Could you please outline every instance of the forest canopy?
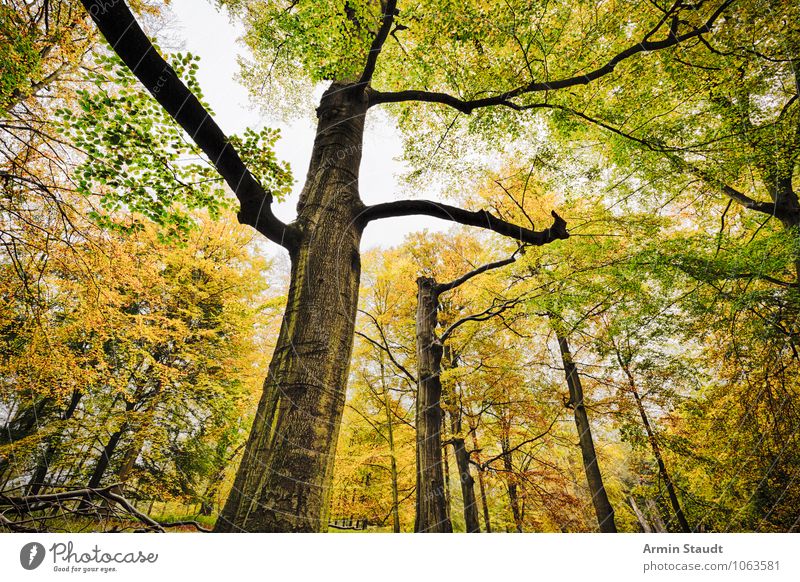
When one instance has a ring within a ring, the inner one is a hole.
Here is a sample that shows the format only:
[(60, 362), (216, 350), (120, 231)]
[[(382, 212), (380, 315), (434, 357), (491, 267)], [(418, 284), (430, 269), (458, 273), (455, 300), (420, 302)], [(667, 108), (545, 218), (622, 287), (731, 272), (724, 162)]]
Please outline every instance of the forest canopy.
[[(197, 77), (204, 60), (158, 45), (172, 26), (172, 5), (154, 0), (7, 1), (0, 15), (0, 531), (211, 530), (221, 532), (788, 532), (800, 529), (800, 207), (797, 193), (800, 140), (800, 6), (787, 0), (451, 2), (218, 0), (209, 3), (242, 32), (239, 78), (267, 119), (312, 118), (316, 126), (308, 167), (293, 167), (276, 153), (283, 136), (268, 122), (233, 135), (218, 124)], [(373, 118), (403, 144), (393, 192), (361, 193), (362, 151)], [(408, 216), (439, 218), (442, 230), (408, 229), (401, 244), (366, 246), (361, 235), (370, 224)], [(287, 221), (272, 206), (296, 201), (295, 217)]]

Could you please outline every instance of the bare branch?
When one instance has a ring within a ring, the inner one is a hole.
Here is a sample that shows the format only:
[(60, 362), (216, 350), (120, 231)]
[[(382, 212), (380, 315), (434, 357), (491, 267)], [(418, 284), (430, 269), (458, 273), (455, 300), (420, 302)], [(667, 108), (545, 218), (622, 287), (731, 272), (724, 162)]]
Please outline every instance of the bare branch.
[(499, 268), (515, 262), (518, 256), (522, 252), (524, 247), (520, 246), (511, 256), (505, 259), (485, 264), (450, 282), (436, 285), (435, 291), (438, 294), (451, 290), (467, 282), (472, 278), (485, 272)]
[[(11, 497), (0, 495), (0, 508), (17, 515), (24, 516), (24, 520), (16, 521), (8, 518), (0, 511), (0, 525), (12, 531), (23, 532), (41, 532), (41, 523), (51, 516), (33, 516), (34, 512), (45, 510), (55, 506), (64, 511), (64, 503), (70, 501), (81, 501), (81, 508), (69, 512), (85, 517), (89, 508), (101, 509), (90, 501), (93, 497), (110, 504), (103, 509), (108, 510), (115, 505), (123, 511), (114, 513), (120, 519), (132, 517), (143, 524), (150, 530), (164, 533), (164, 528), (190, 526), (201, 532), (210, 532), (195, 520), (184, 520), (173, 522), (159, 522), (139, 510), (123, 496), (119, 493), (121, 485), (117, 483), (101, 488), (87, 488), (73, 489), (54, 493)], [(25, 524), (38, 524), (39, 528), (30, 528)], [(58, 514), (54, 517), (60, 518), (62, 514)]]
[(571, 108), (555, 104), (543, 103), (536, 103), (523, 106), (518, 106), (517, 109), (549, 109), (561, 111), (577, 117), (619, 136), (639, 144), (654, 152), (661, 153), (674, 163), (683, 169), (693, 174), (708, 184), (720, 190), (724, 195), (748, 209), (780, 218), (779, 213), (774, 203), (757, 201), (693, 164), (689, 163), (679, 153), (688, 148), (684, 146), (680, 148), (667, 146), (648, 139), (635, 136), (596, 118)]
[(398, 362), (393, 353), (389, 347), (387, 338), (382, 327), (375, 316), (368, 312), (360, 309), (358, 311), (370, 319), (380, 335), (382, 343), (374, 340), (368, 336), (360, 332), (356, 331), (355, 333), (361, 337), (362, 337), (380, 349), (386, 352), (394, 366), (399, 370), (414, 384), (416, 384), (417, 380), (415, 376), (408, 371), (403, 365)]
[(416, 382), (416, 378), (403, 366), (395, 359), (393, 354), (388, 347), (373, 339), (361, 332), (355, 330), (355, 334), (364, 339), (377, 348), (387, 353), (394, 366), (410, 379), (412, 382)]
[(365, 224), (373, 220), (394, 217), (414, 215), (426, 215), (466, 225), (488, 229), (521, 242), (537, 246), (545, 245), (558, 239), (565, 239), (569, 237), (566, 226), (566, 222), (555, 212), (551, 212), (554, 221), (552, 226), (542, 231), (535, 231), (503, 220), (484, 210), (474, 212), (437, 202), (426, 200), (403, 200), (374, 205), (366, 208), (360, 218)]
[(541, 439), (550, 433), (553, 427), (559, 418), (560, 415), (555, 416), (546, 430), (539, 434), (523, 441), (502, 453), (491, 458), (481, 463), (470, 460), (470, 462), (474, 464), (482, 471), (487, 469), (492, 463), (517, 450), (526, 445)]
[(485, 321), (494, 317), (514, 307), (525, 300), (522, 296), (517, 298), (508, 300), (503, 300), (499, 302), (495, 301), (490, 307), (479, 313), (470, 315), (460, 319), (449, 326), (440, 336), (440, 340), (443, 344), (455, 330), (462, 325), (470, 321)]

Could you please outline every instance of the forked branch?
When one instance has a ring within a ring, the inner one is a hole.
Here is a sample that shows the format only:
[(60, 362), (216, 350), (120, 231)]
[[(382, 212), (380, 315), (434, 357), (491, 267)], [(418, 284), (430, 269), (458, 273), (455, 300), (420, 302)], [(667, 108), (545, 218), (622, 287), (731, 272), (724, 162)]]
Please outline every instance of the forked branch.
[(473, 270), (454, 280), (447, 283), (438, 284), (436, 287), (437, 294), (442, 293), (455, 288), (465, 283), (474, 277), (488, 271), (503, 267), (516, 261), (518, 257), (523, 251), (524, 247), (520, 246), (511, 256), (505, 259), (485, 264)]

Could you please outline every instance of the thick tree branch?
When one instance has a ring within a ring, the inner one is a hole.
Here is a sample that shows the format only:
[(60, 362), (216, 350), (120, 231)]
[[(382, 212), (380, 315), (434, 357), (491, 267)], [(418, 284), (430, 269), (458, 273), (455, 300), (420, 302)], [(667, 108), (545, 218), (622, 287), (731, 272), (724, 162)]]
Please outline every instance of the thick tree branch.
[[(682, 3), (678, 0), (657, 24), (639, 41), (614, 56), (603, 65), (587, 73), (550, 81), (533, 81), (527, 84), (494, 96), (470, 100), (465, 100), (445, 93), (420, 90), (409, 90), (394, 92), (373, 91), (370, 96), (370, 106), (383, 103), (415, 101), (438, 103), (454, 108), (460, 112), (468, 114), (476, 109), (491, 106), (503, 106), (519, 109), (524, 107), (511, 99), (530, 93), (553, 91), (586, 84), (612, 73), (618, 64), (636, 55), (672, 47), (711, 31), (716, 21), (734, 0), (724, 0), (702, 26), (693, 28), (689, 31), (678, 35), (678, 20), (674, 17), (680, 10)], [(673, 17), (666, 37), (661, 40), (651, 40), (652, 36), (660, 31), (670, 17)]]
[(750, 197), (713, 176), (707, 172), (687, 162), (682, 158), (673, 154), (670, 158), (688, 171), (704, 181), (720, 190), (724, 195), (746, 208), (772, 216), (780, 217), (776, 204), (769, 202), (760, 202)]
[(403, 200), (374, 205), (366, 208), (360, 218), (365, 225), (370, 221), (386, 218), (414, 215), (426, 215), (462, 224), (491, 230), (520, 242), (538, 246), (544, 245), (559, 239), (565, 239), (569, 237), (565, 221), (554, 211), (550, 212), (554, 220), (552, 226), (542, 231), (535, 231), (503, 220), (484, 210), (473, 212), (449, 205), (427, 200)]
[(380, 29), (373, 40), (367, 59), (364, 70), (358, 82), (359, 85), (367, 85), (371, 80), (376, 67), (378, 57), (387, 38), (390, 32), (394, 18), (397, 13), (396, 5), (398, 0), (389, 0), (386, 4)]
[(253, 227), (269, 239), (289, 249), (293, 248), (297, 234), (295, 230), (278, 219), (271, 210), (272, 194), (264, 189), (246, 167), (226, 136), (197, 98), (179, 78), (173, 69), (156, 50), (123, 0), (80, 0), (101, 32), (116, 53), (157, 101), (188, 134), (206, 155), (236, 195), (240, 203), (239, 222)]

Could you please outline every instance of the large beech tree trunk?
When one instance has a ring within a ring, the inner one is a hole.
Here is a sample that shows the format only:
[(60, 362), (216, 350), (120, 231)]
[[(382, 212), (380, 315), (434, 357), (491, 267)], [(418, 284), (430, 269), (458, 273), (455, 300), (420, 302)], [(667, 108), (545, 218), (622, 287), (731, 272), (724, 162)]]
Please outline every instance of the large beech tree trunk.
[(553, 327), (556, 333), (570, 395), (570, 404), (574, 412), (575, 421), (578, 433), (583, 462), (588, 484), (599, 526), (601, 532), (608, 533), (616, 533), (616, 528), (613, 509), (606, 493), (594, 446), (590, 425), (584, 402), (583, 390), (579, 374), (573, 360), (566, 336), (559, 329), (558, 325), (554, 323)]
[(299, 241), (291, 256), (291, 281), (283, 321), (253, 425), (232, 490), (214, 531), (316, 532), (327, 531), (329, 498), (335, 448), (345, 401), (345, 391), (353, 340), (360, 272), (360, 226), (357, 219), (361, 208), (357, 179), (360, 162), (366, 105), (363, 94), (334, 83), (324, 95), (318, 111), (319, 123), (307, 179), (298, 204)]
[(440, 402), (442, 391), (440, 376), (443, 348), (435, 333), (437, 323), (438, 297), (435, 279), (421, 277), (417, 280), (418, 296), (416, 323), (416, 337), (418, 368), (418, 391), (416, 403), (417, 497), (415, 527), (415, 532), (452, 532), (452, 527), (447, 512), (442, 464), (442, 442), (441, 438), (442, 412)]

